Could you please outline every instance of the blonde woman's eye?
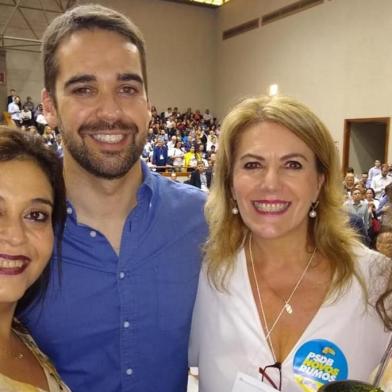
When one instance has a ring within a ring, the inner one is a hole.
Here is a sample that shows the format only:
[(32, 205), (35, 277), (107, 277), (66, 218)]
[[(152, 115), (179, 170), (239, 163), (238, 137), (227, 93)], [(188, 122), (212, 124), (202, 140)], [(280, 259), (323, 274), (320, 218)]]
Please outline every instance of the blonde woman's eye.
[(247, 169), (255, 169), (261, 167), (260, 163), (258, 162), (247, 162), (246, 164), (245, 162), (244, 168)]
[(290, 169), (298, 170), (303, 168), (302, 164), (297, 161), (290, 161), (286, 162), (285, 166)]

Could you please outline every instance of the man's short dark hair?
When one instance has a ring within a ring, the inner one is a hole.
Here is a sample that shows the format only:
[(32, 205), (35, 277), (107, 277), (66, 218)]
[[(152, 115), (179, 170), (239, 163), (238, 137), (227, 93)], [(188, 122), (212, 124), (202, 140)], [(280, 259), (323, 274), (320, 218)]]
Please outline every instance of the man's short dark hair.
[(137, 47), (140, 55), (143, 76), (145, 88), (147, 92), (147, 82), (146, 59), (144, 38), (136, 25), (129, 19), (122, 14), (114, 10), (95, 4), (88, 4), (76, 7), (55, 18), (46, 29), (42, 39), (42, 52), (44, 67), (44, 83), (46, 89), (55, 101), (55, 87), (59, 69), (56, 53), (59, 46), (66, 38), (79, 31), (98, 29), (114, 32), (124, 37)]

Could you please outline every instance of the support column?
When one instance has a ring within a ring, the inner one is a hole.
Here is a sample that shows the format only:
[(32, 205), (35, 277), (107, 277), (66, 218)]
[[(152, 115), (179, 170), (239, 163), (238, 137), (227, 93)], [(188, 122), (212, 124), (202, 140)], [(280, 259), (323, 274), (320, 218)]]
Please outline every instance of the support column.
[(2, 121), (2, 113), (7, 110), (7, 98), (8, 94), (7, 87), (7, 82), (6, 61), (6, 50), (0, 48), (0, 117), (1, 117), (0, 121)]

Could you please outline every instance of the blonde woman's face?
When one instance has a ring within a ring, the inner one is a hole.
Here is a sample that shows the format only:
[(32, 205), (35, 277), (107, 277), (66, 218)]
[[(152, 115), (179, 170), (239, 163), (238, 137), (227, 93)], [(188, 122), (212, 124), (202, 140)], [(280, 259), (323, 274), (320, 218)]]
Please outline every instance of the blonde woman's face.
[(319, 192), (325, 178), (317, 172), (315, 155), (305, 143), (284, 126), (269, 122), (264, 122), (255, 125), (246, 130), (241, 137), (234, 161), (232, 194), (237, 203), (242, 219), (254, 236), (260, 239), (274, 239), (306, 234), (309, 219), (308, 214), (311, 207), (311, 203), (317, 201)]

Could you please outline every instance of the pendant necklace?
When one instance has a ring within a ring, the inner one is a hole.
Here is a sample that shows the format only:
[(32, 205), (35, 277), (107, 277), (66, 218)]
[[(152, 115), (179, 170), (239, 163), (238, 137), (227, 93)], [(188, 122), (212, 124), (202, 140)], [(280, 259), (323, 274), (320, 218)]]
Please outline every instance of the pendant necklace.
[(271, 335), (278, 322), (282, 316), (285, 310), (287, 314), (292, 315), (293, 313), (293, 308), (290, 303), (292, 299), (298, 288), (302, 282), (311, 264), (316, 253), (317, 248), (314, 249), (301, 275), (296, 283), (293, 288), (287, 300), (283, 297), (284, 304), (281, 309), (271, 327), (269, 329), (267, 322), (261, 296), (260, 289), (258, 283), (255, 269), (255, 265), (253, 257), (252, 244), (252, 232), (250, 235), (248, 244), (249, 248), (249, 254), (252, 268), (253, 278), (255, 282), (256, 290), (262, 316), (266, 331), (266, 339), (270, 345), (273, 356), (276, 361), (276, 359), (271, 339)]
[(16, 352), (9, 350), (3, 349), (1, 346), (0, 348), (0, 356), (7, 358), (10, 358), (20, 360), (24, 358), (24, 354), (21, 352)]

